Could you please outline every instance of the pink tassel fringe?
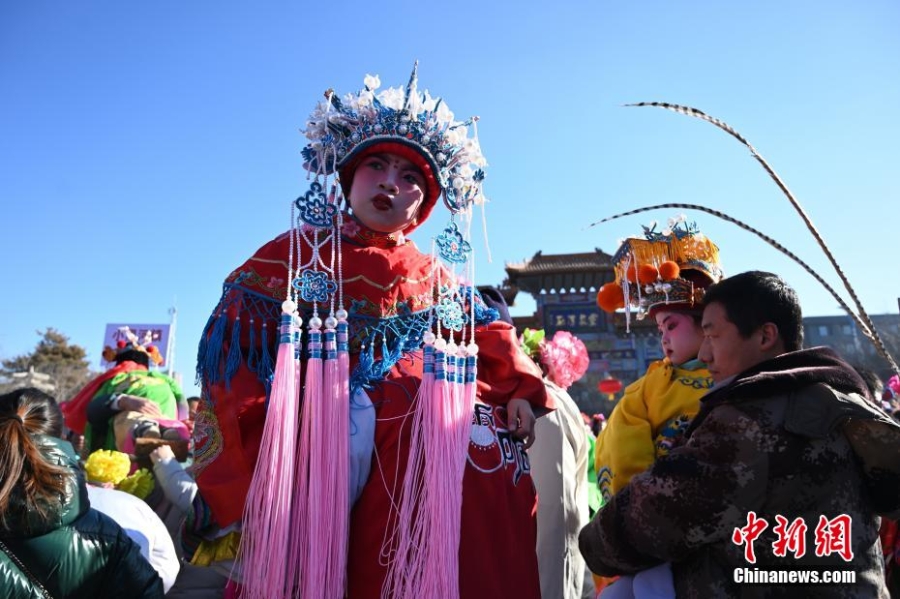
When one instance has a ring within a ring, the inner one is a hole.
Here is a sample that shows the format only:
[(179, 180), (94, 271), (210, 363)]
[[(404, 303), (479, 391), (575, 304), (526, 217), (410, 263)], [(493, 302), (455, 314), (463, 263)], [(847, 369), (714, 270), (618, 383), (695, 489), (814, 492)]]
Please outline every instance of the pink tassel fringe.
[(329, 458), (322, 453), (321, 437), (326, 426), (324, 421), (323, 382), (323, 362), (321, 356), (321, 330), (310, 330), (308, 334), (310, 355), (306, 362), (306, 372), (303, 415), (304, 421), (301, 431), (301, 447), (308, 450), (308, 472), (302, 471), (297, 474), (306, 480), (307, 495), (297, 497), (300, 510), (307, 510), (304, 519), (306, 526), (306, 544), (302, 549), (301, 574), (301, 597), (315, 597), (325, 599), (326, 561), (324, 547), (329, 544), (329, 533), (328, 526), (322, 515), (327, 508), (323, 503), (322, 486), (326, 484), (322, 477), (325, 468), (324, 461)]
[(463, 349), (450, 344), (446, 352), (434, 351), (433, 366), (429, 354), (432, 349), (426, 345), (424, 371), (411, 432), (411, 446), (398, 517), (396, 549), (381, 596), (385, 599), (452, 599), (459, 596), (458, 559), (461, 525), (462, 483), (466, 463), (475, 399), (475, 355), (467, 358)]
[(265, 599), (290, 596), (287, 560), (271, 560), (272, 555), (288, 555), (290, 523), (294, 476), (294, 461), (297, 430), (297, 396), (293, 336), (293, 317), (289, 314), (283, 314), (277, 359), (259, 454), (244, 509), (242, 537), (239, 552), (242, 568), (242, 599)]

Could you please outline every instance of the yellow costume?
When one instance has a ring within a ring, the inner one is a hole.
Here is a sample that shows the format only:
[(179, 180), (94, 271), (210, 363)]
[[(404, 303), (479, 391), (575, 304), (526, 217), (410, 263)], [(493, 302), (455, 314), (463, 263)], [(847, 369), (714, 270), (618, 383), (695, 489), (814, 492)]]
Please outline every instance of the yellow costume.
[(699, 400), (713, 384), (709, 372), (701, 362), (694, 360), (682, 365), (674, 366), (666, 359), (652, 363), (645, 375), (627, 387), (621, 400), (613, 411), (605, 428), (597, 438), (595, 460), (598, 483), (605, 500), (625, 486), (633, 476), (648, 469), (658, 456), (665, 455), (677, 438), (681, 436), (699, 409)]

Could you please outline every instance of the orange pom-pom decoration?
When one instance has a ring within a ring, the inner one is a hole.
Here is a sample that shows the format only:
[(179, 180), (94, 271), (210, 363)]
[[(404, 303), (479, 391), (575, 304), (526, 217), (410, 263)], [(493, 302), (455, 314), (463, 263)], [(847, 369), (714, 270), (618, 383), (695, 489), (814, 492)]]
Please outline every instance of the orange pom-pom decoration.
[(666, 261), (661, 264), (658, 269), (659, 275), (663, 280), (668, 281), (672, 280), (678, 277), (680, 273), (680, 267), (675, 261)]
[(637, 264), (631, 263), (626, 271), (625, 276), (626, 280), (631, 283), (637, 283), (638, 279)]
[(597, 303), (600, 308), (607, 312), (614, 312), (618, 309), (624, 307), (624, 294), (622, 288), (617, 284), (613, 282), (605, 284), (601, 287), (597, 294)]
[(654, 283), (659, 276), (659, 271), (656, 266), (649, 264), (642, 264), (638, 271), (638, 279), (640, 283), (644, 285)]

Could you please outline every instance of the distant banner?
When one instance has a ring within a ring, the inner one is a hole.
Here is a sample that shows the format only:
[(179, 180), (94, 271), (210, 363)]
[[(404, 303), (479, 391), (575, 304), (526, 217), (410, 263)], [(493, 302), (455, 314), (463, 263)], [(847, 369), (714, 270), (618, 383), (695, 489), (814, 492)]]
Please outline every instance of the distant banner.
[[(117, 324), (107, 324), (103, 345), (103, 349), (108, 347), (115, 350), (120, 340), (128, 343), (128, 339), (122, 329), (127, 326), (133, 334), (137, 336), (138, 342), (144, 345), (149, 338), (149, 344), (156, 347), (163, 359), (161, 367), (166, 366), (166, 355), (170, 324), (142, 324), (121, 323)], [(101, 364), (103, 368), (110, 368), (116, 363), (107, 361), (102, 357), (101, 349)]]

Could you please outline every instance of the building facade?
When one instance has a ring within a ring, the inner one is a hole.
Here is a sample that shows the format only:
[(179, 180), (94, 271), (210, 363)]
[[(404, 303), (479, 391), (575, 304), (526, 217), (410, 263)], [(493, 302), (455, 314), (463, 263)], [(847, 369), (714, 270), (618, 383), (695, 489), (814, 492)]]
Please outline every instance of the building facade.
[[(889, 365), (880, 355), (871, 341), (863, 334), (849, 314), (829, 316), (810, 316), (803, 319), (805, 347), (824, 346), (831, 347), (853, 365), (863, 366), (876, 372), (883, 381), (892, 375)], [(900, 356), (900, 315), (892, 314), (870, 315), (871, 320), (896, 362)]]
[(529, 293), (536, 300), (536, 312), (531, 316), (514, 317), (514, 323), (520, 332), (526, 327), (544, 329), (548, 338), (559, 330), (567, 330), (584, 342), (590, 356), (590, 364), (587, 374), (569, 389), (569, 393), (584, 412), (609, 414), (622, 392), (610, 398), (598, 391), (597, 386), (601, 379), (611, 377), (623, 382), (623, 388), (641, 376), (651, 362), (662, 358), (655, 322), (631, 320), (627, 333), (624, 314), (609, 314), (599, 309), (596, 303), (596, 293), (602, 285), (614, 279), (612, 257), (597, 248), (592, 252), (574, 254), (544, 255), (539, 251), (530, 260), (506, 265), (507, 277), (500, 289), (509, 305), (513, 306), (518, 292)]

